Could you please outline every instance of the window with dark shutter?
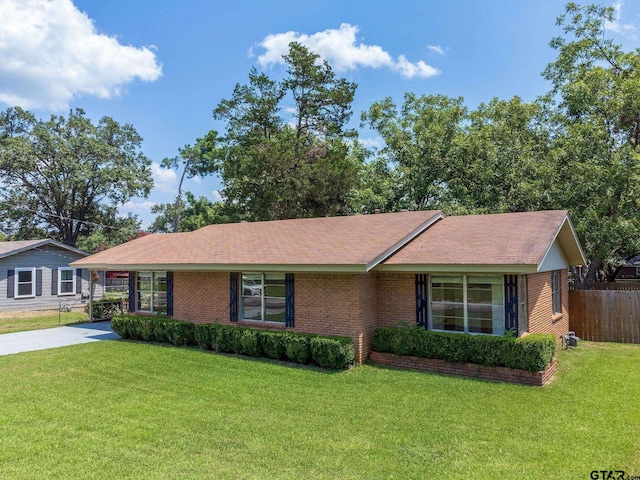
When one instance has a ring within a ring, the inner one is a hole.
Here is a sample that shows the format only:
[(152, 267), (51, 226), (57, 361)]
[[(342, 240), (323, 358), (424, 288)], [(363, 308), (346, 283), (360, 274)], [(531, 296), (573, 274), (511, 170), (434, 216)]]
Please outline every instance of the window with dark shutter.
[(229, 302), (230, 322), (238, 322), (238, 274), (235, 272), (230, 272), (230, 298)]
[(285, 274), (285, 326), (292, 328), (295, 326), (295, 316), (294, 293), (294, 274), (290, 273)]
[(416, 274), (415, 277), (416, 307), (416, 324), (426, 328), (428, 324), (428, 278), (427, 274)]

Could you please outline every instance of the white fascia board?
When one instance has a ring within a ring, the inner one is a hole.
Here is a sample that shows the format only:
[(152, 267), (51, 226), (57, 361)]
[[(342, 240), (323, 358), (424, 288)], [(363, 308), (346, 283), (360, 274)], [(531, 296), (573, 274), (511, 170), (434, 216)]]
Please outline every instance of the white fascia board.
[(374, 268), (382, 262), (383, 262), (426, 230), (438, 221), (444, 219), (445, 217), (444, 213), (438, 212), (427, 221), (414, 230), (406, 236), (372, 260), (366, 265), (366, 271), (369, 271)]
[(453, 265), (427, 264), (395, 265), (382, 264), (376, 267), (374, 271), (385, 272), (410, 273), (483, 273), (510, 274), (528, 274), (537, 272), (537, 265), (514, 264), (496, 265), (482, 265), (478, 264), (470, 265), (457, 264)]
[(367, 273), (366, 265), (290, 265), (286, 264), (270, 265), (242, 264), (92, 264), (84, 263), (78, 264), (74, 262), (69, 265), (78, 268), (84, 268), (94, 270), (121, 271), (171, 271), (176, 272), (180, 271), (189, 272), (252, 272), (261, 273), (265, 272), (284, 273), (309, 272), (314, 273)]

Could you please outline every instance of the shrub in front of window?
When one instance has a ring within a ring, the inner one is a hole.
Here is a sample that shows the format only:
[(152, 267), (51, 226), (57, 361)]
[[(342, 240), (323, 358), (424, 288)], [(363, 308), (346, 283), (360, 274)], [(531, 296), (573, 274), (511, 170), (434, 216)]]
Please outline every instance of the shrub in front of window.
[(287, 360), (286, 351), (286, 347), (285, 336), (280, 332), (258, 331), (258, 334), (262, 350), (267, 358), (278, 360)]
[(197, 345), (202, 349), (225, 353), (231, 353), (289, 361), (302, 364), (314, 363), (324, 368), (341, 369), (348, 368), (354, 362), (354, 349), (350, 339), (345, 337), (326, 337), (310, 334), (287, 332), (275, 332), (215, 324), (194, 324), (168, 318), (123, 314), (114, 316), (112, 323), (112, 329), (123, 338), (143, 341), (165, 343), (176, 345)]
[(473, 363), (489, 366), (500, 366), (531, 371), (540, 371), (545, 369), (551, 362), (555, 354), (556, 343), (553, 334), (534, 334), (521, 338), (475, 335), (428, 331), (420, 327), (405, 328), (389, 327), (380, 327), (375, 330), (373, 347), (375, 351), (427, 358), (431, 358), (460, 363)]
[(309, 344), (309, 338), (303, 335), (296, 335), (287, 333), (285, 337), (285, 352), (288, 360), (296, 363), (305, 364), (309, 363), (310, 357), (311, 359)]
[(337, 369), (344, 368), (344, 366), (353, 364), (354, 360), (354, 352), (351, 339), (347, 338), (331, 338), (315, 337), (310, 339), (310, 347), (311, 355), (315, 363), (324, 368), (333, 369)]

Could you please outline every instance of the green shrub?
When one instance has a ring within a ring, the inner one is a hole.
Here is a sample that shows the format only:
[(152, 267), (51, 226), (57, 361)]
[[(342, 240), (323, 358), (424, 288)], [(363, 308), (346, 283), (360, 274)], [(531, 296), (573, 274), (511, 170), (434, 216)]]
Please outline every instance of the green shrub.
[(285, 334), (281, 332), (258, 331), (258, 336), (262, 351), (267, 358), (279, 360), (287, 360), (285, 342)]
[(194, 337), (196, 342), (200, 348), (204, 350), (211, 350), (211, 333), (210, 324), (197, 324), (195, 326)]
[(353, 363), (355, 358), (353, 345), (350, 338), (339, 337), (331, 338), (315, 337), (310, 339), (310, 348), (312, 359), (320, 366), (324, 368), (335, 369), (343, 369), (348, 368)]
[(343, 337), (321, 337), (317, 335), (300, 333), (263, 331), (229, 325), (209, 324), (195, 324), (165, 317), (119, 314), (112, 319), (112, 329), (123, 338), (142, 341), (164, 343), (179, 346), (198, 345), (201, 349), (212, 350), (216, 352), (233, 353), (257, 357), (266, 357), (279, 360), (286, 360), (306, 365), (312, 361), (324, 368), (346, 368), (354, 362), (354, 350), (350, 339)]
[(501, 366), (532, 371), (544, 370), (552, 360), (555, 354), (556, 343), (554, 335), (534, 334), (521, 338), (463, 334), (428, 331), (421, 327), (398, 328), (394, 327), (383, 327), (375, 329), (373, 349), (379, 352), (386, 352), (401, 355), (410, 355), (419, 357), (440, 359), (451, 362), (467, 362), (490, 366)]
[(307, 364), (311, 356), (310, 351), (309, 342), (310, 338), (305, 335), (286, 333), (284, 338), (285, 346), (285, 351), (287, 359), (293, 362), (303, 364)]
[(262, 356), (262, 351), (259, 340), (258, 331), (250, 329), (236, 329), (237, 333), (237, 349), (236, 353), (256, 357)]

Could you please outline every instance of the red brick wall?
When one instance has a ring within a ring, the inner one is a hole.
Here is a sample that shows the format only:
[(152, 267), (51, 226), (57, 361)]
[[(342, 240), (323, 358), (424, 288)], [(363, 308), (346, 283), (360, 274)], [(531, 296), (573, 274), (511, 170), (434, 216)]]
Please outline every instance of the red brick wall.
[(351, 337), (354, 343), (357, 362), (365, 362), (369, 353), (376, 324), (376, 287), (374, 274), (343, 274), (297, 273), (295, 277), (295, 331), (331, 335), (335, 335)]
[(176, 271), (174, 275), (174, 318), (197, 323), (229, 323), (229, 273), (221, 272), (184, 272)]
[(569, 320), (568, 297), (569, 292), (568, 281), (568, 274), (567, 270), (560, 270), (561, 297), (562, 311), (560, 315), (553, 315), (552, 308), (551, 272), (545, 272), (527, 275), (527, 294), (528, 328), (528, 333), (551, 333), (555, 335), (557, 340), (569, 330)]
[(377, 273), (376, 276), (378, 297), (377, 300), (378, 314), (377, 321), (378, 326), (398, 326), (398, 322), (405, 322), (412, 326), (416, 321), (415, 274), (409, 273)]

